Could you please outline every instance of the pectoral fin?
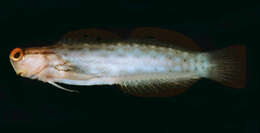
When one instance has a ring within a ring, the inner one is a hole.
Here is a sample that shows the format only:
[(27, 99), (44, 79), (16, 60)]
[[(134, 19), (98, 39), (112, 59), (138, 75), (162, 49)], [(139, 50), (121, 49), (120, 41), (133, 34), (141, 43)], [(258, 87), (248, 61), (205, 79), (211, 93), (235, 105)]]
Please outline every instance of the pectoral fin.
[(66, 63), (57, 65), (54, 67), (58, 72), (51, 77), (54, 77), (55, 79), (59, 79), (76, 80), (88, 80), (90, 79), (99, 77), (99, 76), (91, 74), (85, 74), (84, 71), (81, 70), (75, 66), (67, 62)]

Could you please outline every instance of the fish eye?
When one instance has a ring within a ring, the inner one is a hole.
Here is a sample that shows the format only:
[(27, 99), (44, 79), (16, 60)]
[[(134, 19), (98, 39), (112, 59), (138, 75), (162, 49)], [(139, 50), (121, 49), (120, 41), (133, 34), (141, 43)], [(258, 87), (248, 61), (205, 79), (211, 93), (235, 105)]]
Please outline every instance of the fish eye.
[(23, 55), (23, 50), (20, 48), (15, 48), (11, 53), (10, 58), (14, 61), (18, 61), (22, 59)]

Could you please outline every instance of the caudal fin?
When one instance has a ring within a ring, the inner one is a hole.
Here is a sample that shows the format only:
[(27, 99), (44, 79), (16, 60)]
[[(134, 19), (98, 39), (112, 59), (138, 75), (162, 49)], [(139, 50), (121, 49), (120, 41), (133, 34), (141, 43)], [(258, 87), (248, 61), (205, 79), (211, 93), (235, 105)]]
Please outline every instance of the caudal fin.
[(211, 55), (210, 55), (213, 66), (210, 71), (209, 75), (209, 79), (210, 78), (219, 82), (227, 86), (229, 86), (235, 88), (241, 88), (245, 87), (246, 81), (246, 50), (245, 46), (239, 45), (235, 46), (231, 46), (211, 53)]

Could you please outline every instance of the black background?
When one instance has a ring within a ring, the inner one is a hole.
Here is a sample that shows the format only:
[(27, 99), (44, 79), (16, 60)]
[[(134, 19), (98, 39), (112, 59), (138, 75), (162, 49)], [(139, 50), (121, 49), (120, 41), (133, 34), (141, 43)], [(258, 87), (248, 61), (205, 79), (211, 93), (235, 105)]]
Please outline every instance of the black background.
[[(18, 130), (25, 128), (53, 128), (59, 131), (69, 130), (74, 131), (81, 130), (87, 132), (155, 132), (161, 133), (176, 132), (200, 132), (259, 133), (259, 103), (260, 99), (258, 65), (259, 38), (260, 8), (258, 3), (230, 2), (187, 2), (144, 0), (134, 1), (126, 0), (108, 1), (48, 0), (18, 0), (16, 1), (0, 1), (0, 44), (1, 48), (0, 105), (0, 128)], [(130, 29), (144, 26), (160, 27), (177, 31), (190, 37), (204, 48), (221, 48), (236, 44), (246, 45), (248, 56), (248, 74), (247, 87), (238, 90), (223, 86), (215, 82), (205, 79), (201, 80), (195, 84), (186, 92), (175, 97), (167, 98), (139, 98), (123, 94), (115, 87), (104, 86), (82, 87), (75, 87), (80, 89), (81, 93), (77, 94), (65, 92), (43, 82), (17, 77), (9, 61), (9, 54), (12, 49), (19, 46), (33, 46), (45, 42), (58, 39), (67, 32), (72, 30), (92, 28), (121, 29)]]

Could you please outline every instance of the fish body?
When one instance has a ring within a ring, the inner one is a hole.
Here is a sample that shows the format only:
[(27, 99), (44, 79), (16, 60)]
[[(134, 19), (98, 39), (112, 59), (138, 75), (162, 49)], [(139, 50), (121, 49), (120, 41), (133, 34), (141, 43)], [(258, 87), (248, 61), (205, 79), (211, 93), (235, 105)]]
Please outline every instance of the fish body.
[[(184, 74), (190, 77), (204, 77), (207, 75), (208, 63), (208, 58), (206, 53), (193, 52), (189, 52), (171, 48), (166, 47), (162, 47), (155, 44), (151, 45), (142, 43), (137, 41), (116, 41), (112, 42), (99, 42), (85, 43), (75, 46), (64, 43), (59, 47), (52, 49), (58, 55), (65, 61), (75, 65), (80, 72), (81, 70), (83, 74), (95, 75), (99, 78), (112, 79), (106, 84), (112, 84), (117, 83), (125, 79), (138, 78), (144, 78), (148, 79), (153, 77), (149, 77), (157, 74), (163, 77), (173, 77), (178, 78), (178, 74), (180, 75)], [(95, 80), (90, 80), (88, 85), (98, 84), (102, 84), (107, 81), (97, 80), (96, 84), (90, 82)], [(83, 84), (86, 84), (85, 80)]]
[[(131, 40), (126, 39), (122, 40), (118, 39), (111, 41), (82, 41), (84, 42), (63, 41), (51, 46), (29, 48), (23, 49), (16, 49), (11, 53), (10, 58), (12, 64), (17, 74), (22, 76), (40, 80), (54, 85), (64, 90), (73, 91), (56, 84), (61, 83), (73, 85), (112, 85), (117, 84), (121, 86), (123, 91), (138, 96), (171, 96), (179, 94), (197, 80), (201, 78), (209, 78), (216, 80), (233, 87), (241, 88), (242, 85), (232, 84), (236, 82), (244, 80), (244, 77), (240, 78), (232, 77), (230, 81), (226, 76), (231, 74), (237, 74), (232, 71), (238, 70), (245, 65), (241, 63), (241, 58), (245, 56), (233, 55), (229, 52), (240, 51), (243, 55), (245, 50), (243, 46), (237, 46), (214, 52), (201, 52), (177, 47), (173, 44), (155, 40), (143, 40), (139, 39)], [(16, 60), (15, 56), (18, 52), (20, 56)]]

